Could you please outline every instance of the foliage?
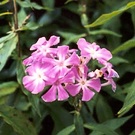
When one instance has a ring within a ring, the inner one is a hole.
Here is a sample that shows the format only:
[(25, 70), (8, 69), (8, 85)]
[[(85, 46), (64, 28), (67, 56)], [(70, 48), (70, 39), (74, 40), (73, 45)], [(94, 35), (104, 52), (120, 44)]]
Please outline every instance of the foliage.
[[(0, 3), (0, 76), (0, 135), (48, 135), (89, 135), (87, 134), (96, 135), (124, 135), (128, 134), (133, 135), (135, 134), (134, 126), (135, 84), (134, 78), (135, 74), (135, 59), (134, 55), (135, 49), (135, 0), (124, 0), (120, 1), (112, 0), (113, 1), (105, 0), (100, 1), (80, 0), (37, 0), (33, 1), (27, 0), (2, 0)], [(93, 99), (88, 102), (84, 102), (80, 105), (79, 100), (77, 106), (81, 105), (81, 110), (78, 111), (72, 106), (73, 100), (65, 101), (60, 102), (56, 101), (52, 103), (46, 103), (40, 98), (42, 94), (33, 95), (24, 88), (22, 84), (22, 78), (25, 74), (25, 68), (22, 63), (23, 59), (29, 56), (31, 52), (29, 50), (32, 44), (36, 42), (41, 37), (46, 37), (47, 39), (52, 35), (60, 36), (62, 44), (70, 44), (70, 48), (76, 48), (76, 41), (80, 38), (84, 37), (90, 42), (95, 42), (111, 51), (113, 55), (113, 59), (110, 61), (114, 64), (114, 69), (119, 73), (120, 78), (116, 80), (117, 87), (116, 92), (113, 92), (109, 86), (102, 88), (101, 92), (95, 95)]]

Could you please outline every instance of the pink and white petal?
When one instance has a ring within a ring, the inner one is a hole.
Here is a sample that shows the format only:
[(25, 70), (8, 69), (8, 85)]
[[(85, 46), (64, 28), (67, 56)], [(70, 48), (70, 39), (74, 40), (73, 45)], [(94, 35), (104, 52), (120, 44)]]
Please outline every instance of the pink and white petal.
[(64, 89), (62, 85), (58, 85), (57, 87), (58, 93), (58, 101), (60, 101), (68, 99), (69, 96), (65, 89)]
[(64, 46), (60, 46), (58, 47), (58, 51), (57, 55), (59, 59), (59, 61), (60, 61), (64, 62), (66, 58), (67, 54), (69, 50), (69, 46), (63, 45)]
[(44, 37), (40, 37), (42, 38), (39, 38), (37, 42), (31, 46), (30, 50), (34, 50), (38, 48), (37, 47), (42, 45), (46, 42), (46, 38)]
[(75, 77), (73, 72), (71, 71), (70, 71), (63, 77), (62, 82), (65, 83), (74, 83), (75, 81)]
[(23, 60), (23, 64), (27, 66), (32, 64), (32, 63), (34, 59), (32, 56), (29, 57)]
[(22, 81), (24, 86), (28, 91), (32, 92), (35, 86), (33, 84), (34, 80), (32, 76), (27, 76), (23, 77)]
[(112, 78), (116, 77), (119, 78), (119, 77), (118, 73), (114, 70), (113, 69), (109, 69), (108, 71), (109, 73), (108, 77), (114, 77)]
[(39, 80), (35, 80), (33, 83), (34, 87), (35, 86), (32, 92), (32, 94), (37, 94), (41, 92), (41, 90), (42, 92), (45, 86), (45, 82), (43, 80), (37, 81)]
[(69, 93), (70, 95), (75, 96), (80, 92), (80, 87), (76, 84), (68, 84), (66, 87), (66, 89)]
[(92, 99), (92, 97), (96, 94), (94, 92), (87, 88), (84, 88), (83, 91), (82, 97), (82, 101), (88, 101)]
[(110, 51), (104, 48), (103, 48), (99, 50), (98, 53), (97, 59), (100, 61), (100, 60), (104, 60), (107, 61), (111, 59), (112, 57), (112, 55)]
[(57, 45), (60, 41), (60, 37), (54, 36), (55, 35), (51, 36), (48, 42), (49, 42), (50, 46)]
[(95, 79), (88, 80), (90, 81), (87, 83), (89, 83), (89, 87), (90, 87), (97, 91), (98, 93), (101, 89), (101, 83), (99, 78)]
[(60, 78), (65, 76), (70, 70), (69, 68), (65, 67), (58, 67), (60, 72), (59, 76)]
[(42, 97), (42, 99), (46, 102), (51, 102), (55, 101), (57, 96), (56, 97), (57, 91), (56, 90), (56, 86), (53, 85)]
[(59, 67), (58, 66), (54, 66), (54, 67), (50, 69), (50, 71), (48, 75), (50, 78), (56, 78), (54, 77), (58, 78), (59, 77), (55, 75), (59, 74), (60, 70), (59, 72)]
[(65, 60), (65, 63), (67, 66), (72, 65), (79, 65), (80, 64), (80, 60), (78, 55), (74, 52), (70, 57)]
[(82, 50), (83, 52), (84, 48), (88, 48), (88, 43), (87, 42), (84, 38), (80, 38), (77, 42), (78, 47), (81, 52)]

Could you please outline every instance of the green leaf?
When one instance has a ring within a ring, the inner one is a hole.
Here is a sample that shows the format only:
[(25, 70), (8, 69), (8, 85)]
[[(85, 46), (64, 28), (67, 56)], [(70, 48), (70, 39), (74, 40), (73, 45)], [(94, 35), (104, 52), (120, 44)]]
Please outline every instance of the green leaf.
[(71, 125), (67, 127), (60, 131), (57, 135), (70, 135), (70, 133), (71, 133), (75, 130), (75, 126), (73, 125)]
[(0, 115), (4, 120), (4, 121), (13, 127), (14, 131), (15, 131), (21, 135), (28, 135), (32, 134), (33, 135), (37, 135), (35, 128), (28, 120), (20, 111), (13, 108), (14, 107), (6, 106), (0, 106), (1, 110), (0, 108)]
[(53, 10), (51, 9), (50, 8), (41, 6), (34, 2), (30, 2), (30, 0), (27, 0), (23, 1), (17, 0), (18, 4), (19, 3), (21, 7), (27, 8), (31, 7), (29, 8), (34, 8), (38, 10), (43, 10), (41, 9), (48, 10)]
[(1, 3), (0, 1), (0, 5), (3, 5), (9, 2), (9, 0), (3, 0)]
[(0, 16), (9, 15), (14, 14), (11, 12), (3, 12), (5, 13), (0, 13)]
[(105, 135), (117, 135), (119, 134), (114, 131), (109, 127), (103, 124), (89, 123), (86, 124), (84, 124), (84, 127), (90, 129), (91, 130), (98, 131), (104, 134)]
[(125, 99), (124, 103), (121, 109), (119, 110), (118, 115), (121, 116), (123, 115), (131, 109), (135, 104), (135, 80), (134, 80), (131, 86), (128, 88), (126, 89), (128, 90), (127, 95)]
[(15, 132), (14, 132), (13, 128), (9, 125), (3, 121), (2, 120), (2, 124), (0, 126), (0, 135), (19, 135)]
[(18, 83), (13, 81), (9, 82), (7, 82), (0, 84), (0, 97), (8, 95), (13, 93), (18, 87)]
[(99, 17), (96, 21), (91, 24), (84, 26), (88, 28), (89, 27), (95, 27), (101, 25), (105, 23), (114, 17), (125, 11), (134, 6), (135, 6), (135, 2), (129, 2), (127, 5), (117, 10), (110, 13), (104, 14)]
[(100, 29), (102, 30), (96, 30), (90, 31), (90, 35), (104, 34), (108, 35), (112, 35), (117, 37), (121, 37), (121, 35), (116, 33), (117, 32), (114, 32), (110, 30), (104, 29)]
[(115, 130), (119, 128), (120, 127), (130, 119), (133, 115), (130, 115), (130, 116), (119, 118), (111, 119), (103, 123), (104, 124), (113, 130)]
[(35, 30), (39, 28), (40, 27), (42, 26), (33, 22), (29, 22), (24, 26), (23, 25), (22, 30)]
[(112, 64), (116, 66), (117, 65), (123, 63), (129, 63), (128, 60), (125, 59), (121, 57), (115, 56), (113, 56), (113, 57), (110, 61)]
[(73, 118), (71, 114), (66, 110), (62, 107), (62, 102), (52, 102), (54, 103), (50, 103), (48, 104), (49, 112), (49, 113), (52, 118), (54, 122), (54, 127), (52, 135), (54, 135), (63, 129), (72, 124)]
[(5, 44), (1, 47), (3, 48), (0, 48), (0, 72), (4, 66), (5, 65), (8, 58), (11, 54), (12, 52), (16, 47), (17, 41), (18, 43), (18, 39), (17, 35), (15, 36), (11, 39), (4, 43)]
[[(130, 119), (133, 115), (125, 117), (122, 118), (119, 118), (111, 119), (102, 123), (102, 125), (104, 125), (108, 127), (112, 130), (115, 130), (122, 126), (122, 125)], [(103, 133), (98, 131), (94, 131), (90, 134), (93, 135), (103, 135)]]
[(77, 135), (83, 135), (84, 133), (83, 121), (81, 116), (79, 112), (75, 112), (74, 117), (75, 130)]
[(6, 103), (8, 98), (7, 96), (2, 96), (4, 97), (0, 97), (0, 105), (2, 105)]
[(19, 27), (21, 27), (25, 21), (25, 20), (27, 16), (26, 12), (25, 12), (24, 8), (21, 8), (18, 13), (18, 23)]
[(103, 122), (109, 119), (113, 118), (113, 113), (111, 108), (108, 103), (103, 97), (104, 96), (98, 95), (96, 107), (96, 111), (97, 117), (100, 122)]
[[(9, 34), (5, 36), (0, 38), (0, 44), (5, 42), (13, 38), (13, 36), (14, 38), (16, 34), (12, 32), (9, 33)], [(0, 49), (2, 48), (1, 46)]]
[(112, 51), (112, 54), (115, 54), (121, 51), (124, 51), (132, 48), (135, 47), (135, 38), (131, 39), (127, 41), (121, 45), (117, 47), (117, 48)]
[(135, 130), (134, 130), (128, 135), (135, 135)]
[(68, 44), (72, 42), (76, 42), (79, 38), (84, 37), (87, 35), (85, 33), (81, 34), (79, 34), (68, 32), (61, 31), (57, 31), (58, 34), (64, 38), (65, 38), (65, 42), (64, 40), (63, 44)]

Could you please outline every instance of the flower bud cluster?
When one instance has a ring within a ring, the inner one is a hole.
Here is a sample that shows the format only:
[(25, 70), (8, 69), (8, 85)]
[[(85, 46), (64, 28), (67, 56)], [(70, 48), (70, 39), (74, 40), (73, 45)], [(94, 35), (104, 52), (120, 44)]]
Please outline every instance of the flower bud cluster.
[[(87, 42), (84, 38), (80, 38), (77, 42), (78, 49), (70, 49), (68, 45), (64, 45), (58, 46), (60, 39), (59, 37), (52, 35), (48, 41), (45, 37), (39, 38), (37, 42), (31, 46), (30, 50), (33, 51), (31, 55), (22, 62), (26, 67), (26, 73), (27, 75), (23, 77), (23, 84), (25, 88), (33, 94), (37, 94), (43, 91), (42, 99), (46, 102), (52, 102), (57, 99), (58, 101), (67, 100), (71, 96), (77, 96), (79, 93), (81, 96), (81, 101), (89, 101), (94, 96), (96, 92), (100, 92), (101, 87), (108, 85), (112, 85), (112, 90), (115, 91), (116, 85), (112, 78), (119, 77), (118, 73), (112, 68), (112, 64), (108, 61), (113, 57), (110, 51), (104, 48), (100, 48), (100, 46), (95, 43), (91, 43)], [(98, 65), (94, 70), (92, 65), (93, 61), (97, 61)], [(48, 89), (46, 90), (46, 86)]]

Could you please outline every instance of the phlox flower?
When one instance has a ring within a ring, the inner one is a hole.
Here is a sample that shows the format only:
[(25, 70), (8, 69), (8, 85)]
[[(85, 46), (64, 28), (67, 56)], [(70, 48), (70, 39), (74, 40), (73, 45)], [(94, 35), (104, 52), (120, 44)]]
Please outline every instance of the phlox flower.
[(46, 102), (51, 102), (56, 100), (57, 98), (59, 102), (60, 101), (68, 99), (69, 95), (65, 88), (65, 82), (66, 84), (69, 83), (74, 83), (74, 73), (71, 71), (69, 72), (65, 75), (62, 77), (59, 76), (59, 72), (54, 79), (53, 79), (51, 83), (50, 82), (51, 87), (42, 97), (42, 99)]
[[(24, 59), (23, 63), (26, 67), (26, 73), (27, 75), (23, 77), (22, 81), (25, 88), (33, 94), (37, 94), (43, 91), (46, 86), (48, 86), (48, 88), (42, 96), (42, 99), (46, 102), (52, 102), (57, 99), (58, 101), (67, 100), (70, 95), (74, 97), (80, 95), (82, 101), (88, 101), (92, 99), (96, 92), (100, 92), (102, 86), (111, 85), (114, 92), (116, 88), (116, 85), (113, 79), (119, 77), (118, 73), (114, 70), (112, 64), (108, 62), (112, 57), (112, 55), (110, 51), (104, 48), (100, 48), (100, 46), (95, 43), (91, 43), (87, 42), (84, 38), (80, 38), (77, 43), (80, 52), (78, 52), (78, 49), (69, 49), (69, 46), (65, 45), (60, 46), (56, 47), (56, 46), (60, 41), (59, 37), (53, 35), (47, 41), (45, 37), (39, 38), (37, 42), (31, 46), (30, 51), (31, 49), (32, 53), (28, 58)], [(93, 70), (89, 68), (90, 64), (95, 60), (98, 62), (100, 69), (95, 69)]]
[(69, 52), (69, 47), (65, 45), (61, 46), (60, 46), (56, 49), (58, 49), (57, 51), (57, 55), (56, 57), (52, 59), (52, 58), (45, 59), (45, 61), (50, 62), (51, 65), (52, 63), (53, 67), (51, 70), (50, 76), (54, 77), (59, 71), (59, 76), (63, 76), (63, 75), (67, 74), (73, 65), (75, 65), (79, 64), (79, 59), (76, 53), (74, 51), (71, 55)]
[(108, 81), (107, 82), (102, 84), (103, 85), (101, 86), (112, 85), (112, 90), (115, 91), (116, 89), (116, 84), (113, 79), (114, 78), (119, 78), (119, 76), (117, 72), (113, 69), (112, 68), (112, 64), (108, 62), (107, 61), (105, 65), (102, 69), (101, 67), (101, 71), (102, 71), (104, 75), (104, 79)]
[(45, 67), (45, 65), (43, 65), (40, 63), (34, 63), (34, 64), (28, 67), (27, 67), (26, 71), (28, 75), (24, 76), (23, 79), (23, 84), (25, 88), (29, 91), (34, 94), (37, 94), (43, 90), (46, 85), (46, 82), (50, 80), (50, 79), (47, 74), (48, 74), (49, 70), (50, 70), (48, 65), (48, 67)]
[(99, 78), (95, 79), (89, 79), (87, 73), (87, 69), (85, 69), (85, 74), (82, 74), (82, 76), (79, 75), (77, 67), (76, 66), (73, 70), (75, 75), (76, 83), (74, 84), (67, 84), (66, 88), (69, 93), (73, 96), (75, 96), (80, 93), (82, 94), (82, 101), (88, 101), (93, 97), (95, 93), (94, 91), (99, 92), (101, 88), (100, 80)]
[(36, 43), (31, 46), (30, 50), (35, 50), (32, 54), (32, 56), (36, 58), (37, 60), (41, 60), (45, 57), (47, 56), (48, 57), (53, 57), (56, 53), (57, 49), (55, 48), (53, 48), (51, 47), (58, 44), (60, 39), (58, 38), (60, 37), (55, 36), (51, 36), (49, 40), (47, 41), (45, 37), (39, 38), (39, 39)]
[(95, 71), (91, 71), (88, 75), (89, 77), (94, 78), (101, 78), (101, 77), (106, 81), (108, 82), (106, 82), (101, 84), (101, 86), (105, 86), (110, 85), (112, 86), (112, 90), (115, 91), (116, 89), (116, 85), (113, 79), (114, 78), (119, 78), (119, 76), (117, 72), (113, 69), (112, 68), (112, 64), (108, 62), (103, 63), (105, 64), (104, 67), (103, 67), (100, 69), (96, 69)]
[(107, 61), (111, 59), (112, 57), (112, 56), (111, 52), (104, 48), (101, 49), (100, 46), (95, 43), (92, 43), (92, 44), (88, 42), (83, 38), (80, 38), (77, 43), (79, 50), (81, 51), (81, 55), (90, 59), (93, 58), (91, 59), (96, 59), (100, 62), (101, 61)]

